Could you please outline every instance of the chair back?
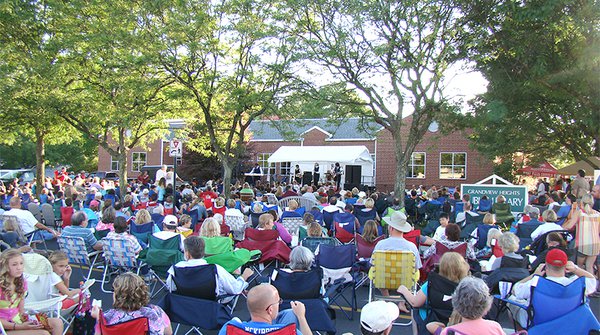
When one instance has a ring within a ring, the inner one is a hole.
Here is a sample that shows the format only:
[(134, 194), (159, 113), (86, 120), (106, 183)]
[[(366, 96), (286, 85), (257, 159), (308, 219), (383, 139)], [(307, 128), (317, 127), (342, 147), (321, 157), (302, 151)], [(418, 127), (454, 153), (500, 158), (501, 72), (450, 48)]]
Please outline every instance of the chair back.
[(378, 237), (372, 242), (367, 242), (361, 235), (357, 234), (355, 238), (358, 256), (360, 258), (366, 259), (370, 259), (373, 252), (373, 250), (376, 244), (380, 241), (385, 238), (383, 235)]
[(487, 237), (490, 229), (494, 228), (498, 229), (500, 228), (496, 225), (479, 224), (477, 228), (477, 239), (476, 248), (480, 250), (484, 248), (486, 246), (487, 242)]
[(454, 206), (454, 213), (456, 214), (460, 213), (464, 211), (464, 203), (462, 202), (456, 202)]
[(208, 330), (219, 330), (222, 326), (233, 318), (228, 308), (219, 302), (201, 299), (172, 293), (167, 293), (157, 305), (163, 309), (172, 323), (183, 324)]
[(278, 204), (279, 208), (287, 208), (290, 200), (294, 200), (299, 204), (299, 208), (302, 207), (305, 209), (311, 209), (311, 208), (319, 205), (319, 203), (311, 199), (305, 197), (299, 196), (290, 196), (292, 197), (287, 197), (280, 200), (278, 200)]
[(415, 268), (415, 256), (411, 251), (377, 250), (373, 252), (371, 259), (372, 264), (370, 276), (375, 287), (382, 289), (396, 290), (401, 285), (411, 288), (416, 284), (417, 272)]
[(58, 199), (52, 203), (52, 205), (54, 216), (56, 220), (60, 220), (61, 218), (61, 214), (60, 209), (62, 206), (62, 200)]
[(41, 220), (45, 225), (50, 226), (56, 226), (56, 218), (55, 218), (53, 206), (50, 204), (46, 203), (41, 205), (41, 215), (43, 220)]
[(356, 250), (354, 244), (348, 244), (346, 245), (340, 245), (336, 246), (326, 245), (320, 245), (318, 254), (316, 257), (317, 263), (320, 267), (324, 269), (337, 270), (341, 269), (350, 268), (354, 265), (356, 257)]
[(147, 317), (142, 317), (133, 319), (126, 321), (116, 323), (112, 325), (108, 325), (103, 313), (100, 310), (98, 321), (98, 325), (100, 330), (100, 334), (105, 335), (119, 335), (123, 334), (138, 335), (145, 335), (150, 333), (149, 326), (149, 321)]
[(163, 224), (164, 216), (159, 214), (160, 213), (152, 213), (151, 216), (152, 221), (158, 226), (160, 230), (163, 230)]
[(466, 258), (467, 248), (467, 242), (464, 242), (460, 244), (453, 248), (450, 248), (446, 246), (446, 245), (442, 243), (436, 242), (436, 255), (435, 253), (439, 263), (439, 260), (443, 255), (444, 254), (448, 252), (455, 252)]
[(300, 245), (301, 245), (311, 250), (314, 254), (318, 246), (323, 245), (335, 246), (339, 245), (339, 241), (337, 239), (329, 237), (307, 237), (303, 239), (302, 239), (300, 243)]
[(130, 223), (129, 226), (130, 234), (136, 237), (140, 243), (140, 244), (144, 245), (148, 245), (149, 241), (149, 236), (152, 235), (154, 228), (154, 222), (150, 220), (150, 222), (139, 225), (135, 223)]
[(72, 225), (71, 224), (71, 218), (74, 212), (74, 208), (72, 207), (61, 207), (60, 210), (61, 214), (62, 224), (63, 227)]
[(333, 212), (323, 211), (322, 213), (324, 225), (328, 230), (332, 230), (334, 219), (334, 215), (339, 212)]
[(368, 220), (375, 220), (376, 218), (377, 212), (374, 207), (373, 209), (372, 209), (368, 211), (364, 211), (361, 209), (355, 209), (354, 211), (354, 215), (358, 220), (361, 227), (364, 226), (365, 222)]
[(132, 244), (130, 241), (124, 238), (106, 238), (102, 240), (103, 242), (103, 252), (105, 260), (109, 262), (112, 266), (130, 268), (135, 268), (137, 265), (136, 253)]
[(89, 193), (87, 194), (86, 194), (84, 202), (84, 208), (89, 208), (91, 201), (95, 199), (95, 194)]
[[(293, 323), (288, 325), (281, 328), (265, 332), (261, 332), (262, 335), (297, 335), (296, 329), (296, 325), (297, 324)], [(226, 331), (226, 335), (254, 335), (254, 333), (247, 331), (241, 326), (232, 323), (227, 325)]]
[(426, 321), (430, 322), (435, 321), (447, 324), (452, 313), (453, 309), (451, 297), (458, 284), (440, 275), (437, 272), (433, 271), (428, 274), (428, 282), (427, 305), (429, 306), (430, 310)]
[(277, 288), (281, 299), (288, 300), (313, 299), (320, 298), (321, 296), (322, 270), (318, 268), (314, 268), (308, 271), (290, 272), (275, 269), (276, 274), (271, 276), (271, 284)]
[(529, 250), (532, 250), (536, 256), (548, 248), (546, 241), (548, 234), (552, 233), (556, 233), (560, 234), (567, 243), (573, 239), (573, 234), (567, 230), (562, 230), (558, 231), (552, 231), (542, 234), (535, 239), (530, 245)]
[(205, 256), (209, 256), (221, 254), (233, 251), (233, 243), (232, 238), (220, 236), (215, 237), (201, 237), (205, 243)]
[(113, 207), (116, 200), (116, 196), (112, 194), (105, 194), (103, 197), (103, 199), (104, 201), (109, 200), (111, 201), (111, 204)]
[(282, 224), (291, 235), (296, 236), (298, 235), (299, 226), (303, 224), (303, 218), (301, 217), (286, 217), (281, 220)]
[(216, 281), (217, 279), (217, 270), (216, 265), (212, 264), (190, 267), (173, 267), (174, 275), (172, 278), (177, 288), (176, 294), (192, 297), (200, 299), (216, 301), (217, 297), (216, 291), (217, 287)]
[(533, 242), (531, 235), (542, 223), (536, 219), (532, 219), (531, 221), (525, 222), (520, 223), (517, 227), (516, 236), (519, 237), (519, 246), (520, 250), (529, 245)]
[(259, 218), (263, 213), (250, 213), (249, 215), (249, 219), (252, 228), (256, 228), (258, 226), (259, 222)]
[(581, 277), (577, 279), (570, 284), (566, 286), (536, 275), (537, 283), (531, 287), (530, 308), (530, 314), (529, 321), (534, 325), (544, 323), (560, 317), (574, 310), (581, 305), (585, 303), (585, 277)]
[(310, 212), (309, 213), (313, 215), (314, 219), (322, 225), (324, 224), (323, 217), (323, 213), (317, 209), (313, 209), (315, 210), (310, 210)]
[(491, 200), (487, 199), (480, 199), (479, 205), (478, 207), (478, 211), (484, 212), (488, 212), (491, 210), (492, 204)]
[(409, 232), (404, 234), (403, 235), (404, 239), (414, 244), (417, 248), (418, 249), (420, 245), (420, 241), (421, 231), (419, 230), (413, 230)]
[(278, 231), (274, 229), (272, 230), (261, 230), (253, 228), (246, 228), (245, 233), (245, 239), (255, 241), (267, 241), (276, 240), (280, 236), (279, 235)]
[(42, 216), (41, 212), (40, 207), (37, 203), (32, 203), (34, 202), (27, 204), (27, 210), (32, 213), (38, 222), (42, 222)]
[(484, 215), (479, 215), (475, 216), (468, 214), (470, 213), (465, 213), (465, 220), (461, 226), (461, 231), (460, 238), (465, 240), (469, 238), (473, 232), (479, 225), (483, 223), (483, 221)]
[(83, 238), (81, 237), (76, 237), (58, 236), (57, 241), (60, 249), (66, 253), (70, 263), (75, 264), (86, 265), (90, 266), (91, 262), (88, 253), (87, 247)]
[(225, 215), (224, 218), (224, 223), (228, 226), (230, 227), (230, 231), (234, 234), (233, 235), (234, 240), (238, 240), (239, 241), (244, 239), (244, 232), (247, 225), (244, 220), (244, 216), (229, 215)]
[(160, 275), (165, 275), (170, 266), (184, 260), (184, 256), (180, 249), (180, 243), (181, 237), (178, 235), (172, 237), (166, 240), (163, 240), (152, 235), (149, 235), (148, 239), (149, 243), (149, 247), (147, 251), (145, 262), (156, 272)]
[(49, 260), (45, 257), (39, 254), (33, 253), (23, 253), (24, 263), (24, 272), (27, 283), (27, 294), (25, 298), (25, 302), (37, 302), (49, 299), (52, 291), (52, 277), (53, 269)]

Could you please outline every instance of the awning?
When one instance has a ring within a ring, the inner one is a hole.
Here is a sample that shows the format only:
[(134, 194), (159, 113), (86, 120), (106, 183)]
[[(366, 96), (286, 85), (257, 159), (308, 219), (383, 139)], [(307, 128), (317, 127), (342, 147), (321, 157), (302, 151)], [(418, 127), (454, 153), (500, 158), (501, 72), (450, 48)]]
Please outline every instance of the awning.
[(321, 162), (334, 163), (338, 162), (341, 164), (350, 165), (363, 163), (374, 163), (366, 146), (282, 146), (268, 158), (268, 163), (285, 162), (308, 163)]
[(548, 178), (554, 177), (559, 173), (555, 167), (551, 164), (546, 161), (541, 164), (537, 166), (528, 166), (518, 170), (518, 174), (527, 175), (543, 177), (550, 177)]
[[(596, 169), (586, 162), (582, 160), (562, 168), (557, 171), (559, 174), (566, 175), (576, 175), (580, 169), (586, 171), (586, 175), (593, 176), (593, 171)], [(600, 166), (600, 157), (590, 157), (589, 160), (594, 162), (598, 166)]]

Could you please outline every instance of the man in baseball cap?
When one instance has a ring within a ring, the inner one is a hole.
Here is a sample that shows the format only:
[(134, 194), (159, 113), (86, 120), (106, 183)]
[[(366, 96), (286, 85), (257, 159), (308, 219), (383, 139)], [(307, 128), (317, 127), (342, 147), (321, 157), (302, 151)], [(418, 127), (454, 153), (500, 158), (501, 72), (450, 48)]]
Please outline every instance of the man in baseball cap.
[(362, 309), (360, 319), (361, 333), (364, 335), (386, 335), (390, 333), (393, 321), (397, 319), (399, 315), (399, 311), (398, 306), (390, 302), (380, 301), (374, 301), (365, 305)]
[[(533, 274), (516, 283), (513, 288), (514, 298), (525, 301), (526, 306), (529, 302), (531, 291), (531, 286), (535, 286), (540, 277), (545, 275), (546, 279), (556, 282), (565, 286), (568, 285), (580, 277), (585, 277), (585, 295), (591, 295), (596, 289), (596, 280), (593, 274), (579, 267), (569, 260), (565, 252), (559, 248), (554, 248), (549, 250), (546, 256), (546, 262), (539, 265)], [(526, 326), (528, 319), (527, 312), (520, 308), (514, 308), (513, 315), (516, 311), (517, 320), (522, 326)], [(574, 276), (566, 277), (566, 273), (573, 273)]]
[(183, 253), (184, 249), (184, 239), (185, 237), (181, 234), (177, 233), (178, 219), (175, 215), (166, 215), (162, 221), (163, 229), (164, 230), (157, 232), (152, 235), (163, 240), (167, 240), (175, 236), (179, 236), (180, 240), (180, 248)]

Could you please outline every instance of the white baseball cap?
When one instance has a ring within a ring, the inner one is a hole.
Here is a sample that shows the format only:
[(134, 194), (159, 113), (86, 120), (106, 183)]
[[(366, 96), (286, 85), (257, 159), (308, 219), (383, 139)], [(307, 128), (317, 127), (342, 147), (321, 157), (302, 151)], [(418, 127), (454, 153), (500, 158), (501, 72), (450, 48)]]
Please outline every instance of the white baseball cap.
[(178, 224), (178, 220), (176, 216), (172, 215), (166, 215), (163, 220), (163, 224), (169, 226), (175, 226), (175, 228)]
[(382, 301), (374, 301), (365, 305), (362, 309), (360, 317), (360, 323), (363, 328), (372, 333), (379, 333), (384, 331), (391, 325), (393, 321), (397, 319), (399, 315), (399, 309), (394, 303)]

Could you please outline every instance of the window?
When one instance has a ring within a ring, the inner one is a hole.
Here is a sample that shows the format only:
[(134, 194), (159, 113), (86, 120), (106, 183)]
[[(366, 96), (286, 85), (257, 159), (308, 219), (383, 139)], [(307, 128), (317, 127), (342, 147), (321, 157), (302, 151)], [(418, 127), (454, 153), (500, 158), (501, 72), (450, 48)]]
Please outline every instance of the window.
[(119, 164), (118, 160), (114, 157), (111, 156), (111, 170), (114, 171), (118, 171), (119, 169)]
[(133, 152), (132, 155), (132, 171), (140, 171), (142, 167), (146, 165), (146, 152)]
[(261, 167), (264, 174), (272, 175), (275, 174), (275, 164), (273, 163), (269, 165), (268, 160), (269, 156), (270, 157), (271, 153), (261, 153), (257, 154), (257, 162)]
[(423, 179), (425, 178), (426, 154), (425, 152), (413, 152), (408, 167), (406, 175), (407, 178), (416, 178)]
[(466, 153), (440, 153), (440, 168), (439, 179), (466, 179)]
[(280, 168), (280, 175), (282, 176), (286, 176), (290, 175), (291, 162), (282, 162)]

